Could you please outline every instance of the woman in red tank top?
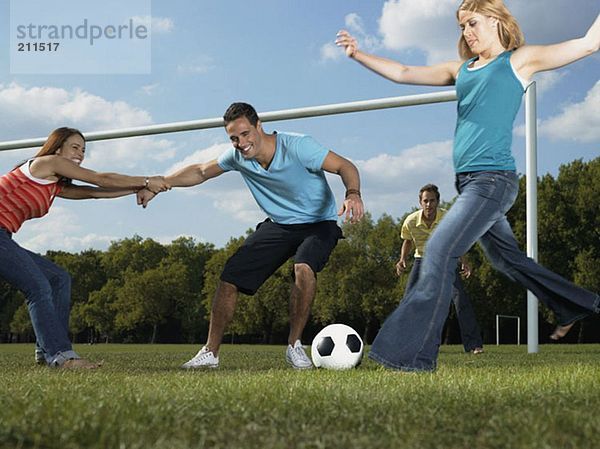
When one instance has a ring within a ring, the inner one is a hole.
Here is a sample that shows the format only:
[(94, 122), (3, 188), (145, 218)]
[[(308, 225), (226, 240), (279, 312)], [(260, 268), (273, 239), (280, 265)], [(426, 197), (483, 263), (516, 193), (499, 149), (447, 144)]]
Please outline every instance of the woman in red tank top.
[[(26, 220), (41, 217), (47, 213), (56, 196), (69, 199), (114, 198), (137, 193), (145, 189), (156, 193), (170, 189), (162, 176), (130, 176), (113, 173), (100, 173), (81, 167), (85, 152), (85, 140), (83, 134), (76, 129), (63, 127), (53, 131), (43, 146), (34, 157), (0, 178), (0, 277), (24, 293), (36, 337), (36, 362), (50, 366), (66, 368), (96, 368), (100, 365), (84, 360), (73, 350), (68, 334), (71, 288), (71, 279), (66, 271), (39, 255), (25, 249), (12, 240), (12, 236)], [(74, 180), (84, 181), (94, 186), (75, 185)], [(138, 196), (138, 204), (142, 203)]]

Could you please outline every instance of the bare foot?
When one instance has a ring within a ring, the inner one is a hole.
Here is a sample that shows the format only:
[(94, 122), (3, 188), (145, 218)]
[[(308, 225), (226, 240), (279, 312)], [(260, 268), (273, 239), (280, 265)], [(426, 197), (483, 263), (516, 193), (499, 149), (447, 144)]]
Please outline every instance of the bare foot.
[(558, 325), (553, 332), (549, 337), (552, 341), (557, 341), (564, 337), (568, 333), (575, 323), (575, 322), (563, 326), (559, 325)]
[(89, 361), (85, 359), (70, 359), (63, 363), (60, 367), (62, 369), (96, 369), (102, 366), (102, 363), (94, 363)]

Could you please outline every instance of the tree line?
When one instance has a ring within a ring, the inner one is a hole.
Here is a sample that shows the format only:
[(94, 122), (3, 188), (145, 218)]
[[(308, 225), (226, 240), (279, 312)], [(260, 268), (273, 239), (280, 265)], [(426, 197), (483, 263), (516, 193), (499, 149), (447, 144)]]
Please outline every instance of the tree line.
[[(167, 245), (136, 236), (113, 242), (106, 251), (88, 250), (77, 253), (49, 250), (45, 256), (64, 268), (72, 275), (72, 306), (70, 329), (75, 342), (115, 342), (184, 343), (201, 342), (206, 339), (211, 304), (222, 268), (226, 260), (244, 241), (245, 236), (233, 238), (222, 248), (181, 236)], [(307, 343), (324, 325), (339, 322), (351, 325), (370, 343), (385, 318), (397, 305), (402, 298), (408, 275), (396, 276), (395, 269), (401, 246), (400, 229), (405, 216), (396, 218), (384, 214), (376, 220), (369, 214), (358, 224), (343, 227), (345, 239), (339, 241), (324, 271), (318, 274), (318, 290), (304, 338)], [(561, 166), (556, 178), (548, 174), (540, 178), (538, 184), (539, 260), (541, 264), (582, 286), (597, 293), (600, 289), (600, 157), (587, 162), (577, 160)], [(288, 330), (288, 300), (293, 262), (288, 261), (252, 297), (241, 295), (234, 319), (228, 330), (225, 342), (285, 343)], [(526, 291), (498, 273), (488, 263), (479, 247), (475, 246), (466, 256), (475, 270), (464, 286), (473, 301), (486, 344), (496, 342), (495, 314), (520, 316), (523, 337), (527, 318)], [(23, 295), (0, 280), (0, 342), (31, 342), (34, 336)], [(519, 197), (508, 215), (517, 239), (524, 249), (526, 236), (525, 205), (525, 177), (521, 177)], [(600, 342), (600, 319), (595, 315), (581, 321), (564, 340), (571, 342)], [(552, 313), (540, 304), (540, 341), (545, 343), (554, 323)], [(444, 343), (460, 343), (460, 335), (452, 309), (443, 334)], [(516, 328), (509, 323), (502, 328), (502, 341), (515, 343)]]

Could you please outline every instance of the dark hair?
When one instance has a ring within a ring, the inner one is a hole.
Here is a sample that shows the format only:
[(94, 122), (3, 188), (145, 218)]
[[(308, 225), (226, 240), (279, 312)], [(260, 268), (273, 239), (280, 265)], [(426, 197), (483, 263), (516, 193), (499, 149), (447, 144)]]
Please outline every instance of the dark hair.
[[(82, 133), (78, 129), (66, 127), (60, 127), (51, 132), (41, 149), (36, 153), (34, 157), (38, 157), (42, 156), (55, 154), (60, 149), (67, 139), (73, 135), (79, 135), (85, 142), (85, 138)], [(71, 184), (71, 180), (67, 178), (61, 177), (61, 181), (67, 184)], [(27, 161), (21, 161), (16, 167), (23, 165)]]
[(67, 139), (73, 135), (79, 135), (85, 142), (85, 138), (82, 133), (78, 130), (74, 128), (64, 127), (59, 128), (51, 132), (46, 141), (42, 147), (34, 157), (49, 155), (55, 154), (58, 150), (64, 144)]
[(225, 125), (239, 118), (244, 117), (249, 121), (252, 126), (256, 127), (259, 119), (258, 115), (254, 107), (249, 104), (241, 102), (237, 102), (231, 104), (226, 111), (223, 118)]
[(421, 200), (422, 193), (428, 191), (426, 192), (431, 192), (435, 194), (437, 200), (439, 203), (440, 197), (439, 191), (437, 186), (433, 184), (427, 184), (420, 189), (419, 194), (419, 200)]

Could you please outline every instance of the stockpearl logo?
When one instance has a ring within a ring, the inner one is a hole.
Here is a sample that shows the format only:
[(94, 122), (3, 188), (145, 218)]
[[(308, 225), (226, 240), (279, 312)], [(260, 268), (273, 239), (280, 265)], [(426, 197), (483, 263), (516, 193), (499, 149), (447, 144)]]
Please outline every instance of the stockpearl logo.
[(11, 74), (117, 74), (121, 73), (146, 74), (151, 72), (151, 13), (150, 0), (104, 0), (100, 2), (83, 2), (79, 0), (58, 0), (51, 2), (44, 0), (11, 0), (10, 8), (10, 46)]

